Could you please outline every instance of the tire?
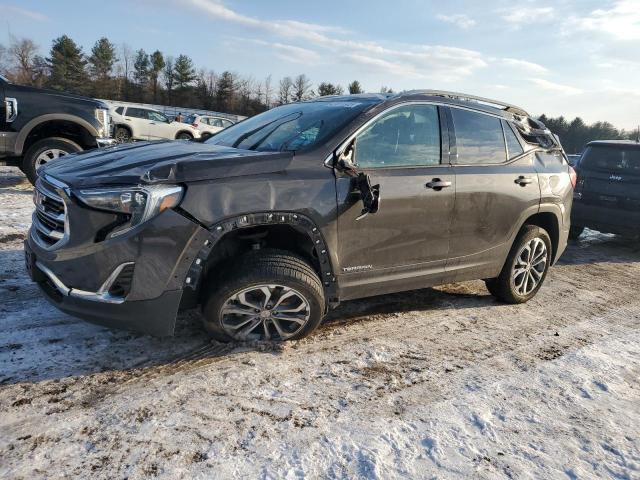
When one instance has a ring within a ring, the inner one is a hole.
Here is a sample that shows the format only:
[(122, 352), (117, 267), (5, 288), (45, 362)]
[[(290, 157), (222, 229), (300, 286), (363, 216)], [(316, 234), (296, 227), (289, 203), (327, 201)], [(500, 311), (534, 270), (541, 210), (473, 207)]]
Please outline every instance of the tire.
[(583, 232), (585, 228), (584, 226), (571, 226), (570, 228), (569, 235), (569, 239), (573, 240), (577, 240)]
[(181, 132), (176, 135), (176, 139), (179, 140), (193, 140), (194, 137), (190, 134), (186, 132)]
[[(516, 238), (509, 253), (501, 272), (498, 277), (485, 280), (487, 288), (492, 295), (504, 302), (512, 304), (524, 303), (533, 298), (544, 283), (552, 258), (553, 253), (551, 241), (547, 232), (543, 228), (533, 225), (525, 225)], [(527, 252), (533, 250), (533, 262), (529, 263), (525, 260), (529, 259)], [(544, 265), (534, 262), (544, 256)], [(522, 274), (515, 276), (516, 266)], [(532, 279), (537, 282), (531, 289)], [(528, 246), (529, 250), (525, 250)]]
[(212, 134), (208, 132), (203, 132), (201, 135), (201, 141), (203, 142), (207, 140), (212, 137)]
[[(49, 161), (54, 160), (59, 157), (73, 153), (79, 152), (83, 150), (81, 146), (70, 140), (60, 137), (50, 137), (35, 142), (27, 151), (23, 158), (22, 170), (33, 185), (37, 178), (37, 169)], [(44, 159), (48, 157), (48, 161)]]
[[(227, 272), (210, 279), (204, 288), (207, 295), (203, 303), (203, 323), (206, 330), (216, 339), (224, 342), (254, 340), (294, 340), (302, 338), (314, 331), (321, 322), (325, 311), (324, 293), (321, 281), (314, 269), (303, 259), (289, 252), (270, 249), (264, 249), (248, 253), (235, 262)], [(273, 309), (264, 306), (268, 298), (263, 286), (267, 288)], [(232, 312), (223, 314), (223, 310), (231, 309), (242, 312), (237, 314)], [(294, 322), (285, 318), (298, 315), (298, 320)], [(287, 313), (295, 310), (299, 311), (295, 313)], [(274, 317), (277, 312), (280, 318)]]
[(114, 139), (115, 139), (117, 143), (127, 143), (132, 141), (132, 136), (131, 132), (128, 128), (119, 126), (115, 129), (114, 135)]

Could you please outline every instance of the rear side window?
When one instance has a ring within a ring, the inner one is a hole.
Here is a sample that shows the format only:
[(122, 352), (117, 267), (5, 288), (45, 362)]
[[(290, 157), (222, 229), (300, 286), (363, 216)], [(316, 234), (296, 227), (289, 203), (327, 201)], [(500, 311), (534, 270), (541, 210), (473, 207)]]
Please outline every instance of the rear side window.
[(504, 129), (507, 148), (507, 158), (511, 159), (520, 155), (524, 152), (522, 146), (518, 140), (517, 137), (512, 128), (507, 122), (503, 120), (502, 125)]
[(226, 120), (221, 120), (222, 126), (223, 128), (227, 128), (234, 124), (230, 121)]
[(147, 110), (138, 108), (128, 108), (126, 114), (127, 112), (127, 116), (138, 118), (148, 119)]
[(640, 174), (640, 149), (600, 146), (588, 146), (580, 160), (579, 165), (580, 169), (595, 170), (610, 172), (623, 172), (627, 173)]
[(382, 116), (370, 125), (356, 137), (355, 159), (358, 166), (365, 168), (411, 166), (430, 166), (440, 164), (441, 151), (440, 144), (440, 130), (438, 108), (433, 105), (409, 105), (394, 109)]
[(504, 163), (506, 159), (505, 141), (500, 119), (491, 116), (455, 108), (451, 108), (455, 132), (457, 152), (458, 156), (455, 163), (464, 165), (471, 164), (493, 164)]

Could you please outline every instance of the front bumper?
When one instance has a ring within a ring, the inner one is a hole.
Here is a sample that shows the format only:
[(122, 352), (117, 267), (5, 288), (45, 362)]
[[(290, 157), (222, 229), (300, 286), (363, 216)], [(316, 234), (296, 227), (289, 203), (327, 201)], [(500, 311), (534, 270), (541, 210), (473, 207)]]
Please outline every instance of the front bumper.
[[(139, 331), (160, 336), (173, 334), (177, 314), (180, 307), (184, 289), (188, 284), (187, 274), (192, 267), (209, 235), (208, 231), (175, 211), (168, 210), (146, 223), (121, 236), (96, 242), (94, 228), (110, 218), (100, 219), (106, 213), (90, 210), (70, 202), (68, 206), (71, 235), (68, 242), (58, 249), (46, 249), (37, 241), (33, 226), (25, 243), (25, 257), (27, 270), (51, 303), (64, 312), (104, 326)], [(82, 223), (73, 221), (82, 218)]]

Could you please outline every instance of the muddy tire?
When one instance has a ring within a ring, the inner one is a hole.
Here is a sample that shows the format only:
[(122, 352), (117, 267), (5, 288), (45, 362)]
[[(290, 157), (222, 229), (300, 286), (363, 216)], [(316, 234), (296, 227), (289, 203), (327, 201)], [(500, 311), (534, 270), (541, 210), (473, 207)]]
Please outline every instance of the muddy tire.
[(485, 280), (487, 288), (492, 295), (504, 302), (513, 304), (524, 303), (534, 297), (543, 284), (552, 260), (553, 251), (549, 235), (543, 228), (533, 225), (525, 225), (516, 238), (501, 272), (498, 277)]
[(583, 232), (585, 228), (584, 226), (571, 226), (570, 228), (569, 235), (569, 239), (573, 240), (577, 240)]
[(82, 147), (74, 142), (65, 138), (59, 137), (50, 137), (38, 141), (31, 145), (24, 156), (21, 169), (25, 174), (30, 182), (34, 185), (37, 178), (37, 170), (43, 165), (60, 157), (70, 154), (82, 151)]
[(289, 252), (269, 249), (265, 249), (246, 254), (228, 268), (227, 272), (213, 277), (205, 285), (206, 298), (203, 303), (204, 328), (216, 339), (222, 341), (274, 340), (278, 341), (299, 339), (308, 335), (320, 324), (325, 312), (325, 299), (321, 281), (314, 269), (302, 258)]

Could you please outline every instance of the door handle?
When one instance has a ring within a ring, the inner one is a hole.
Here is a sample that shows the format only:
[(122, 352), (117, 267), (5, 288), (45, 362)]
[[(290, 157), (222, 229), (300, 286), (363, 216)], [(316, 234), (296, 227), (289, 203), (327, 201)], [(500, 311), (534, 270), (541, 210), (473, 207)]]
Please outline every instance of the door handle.
[(131, 119), (129, 118), (125, 118), (126, 121), (131, 121)]
[(533, 179), (529, 177), (521, 176), (519, 176), (515, 181), (515, 183), (520, 185), (524, 187), (525, 186), (532, 183), (533, 181)]
[(439, 178), (435, 178), (431, 180), (433, 181), (428, 182), (425, 186), (436, 191), (439, 191), (452, 185), (452, 182), (448, 181), (443, 181)]

